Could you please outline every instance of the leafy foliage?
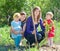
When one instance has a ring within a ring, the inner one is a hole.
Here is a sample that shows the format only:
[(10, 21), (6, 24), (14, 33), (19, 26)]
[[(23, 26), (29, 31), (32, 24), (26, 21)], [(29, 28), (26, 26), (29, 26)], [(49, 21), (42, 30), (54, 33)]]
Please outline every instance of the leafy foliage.
[[(10, 23), (12, 19), (12, 15), (16, 12), (25, 11), (27, 14), (28, 17), (31, 13), (31, 8), (35, 7), (33, 6), (37, 6), (41, 7), (42, 13), (42, 17), (45, 18), (45, 16), (46, 12), (51, 11), (54, 13), (54, 20), (55, 18), (58, 22), (60, 19), (60, 13), (59, 15), (60, 11), (60, 2), (59, 4), (60, 0), (0, 0), (0, 24), (4, 23), (4, 25)], [(9, 22), (8, 20), (9, 18)]]

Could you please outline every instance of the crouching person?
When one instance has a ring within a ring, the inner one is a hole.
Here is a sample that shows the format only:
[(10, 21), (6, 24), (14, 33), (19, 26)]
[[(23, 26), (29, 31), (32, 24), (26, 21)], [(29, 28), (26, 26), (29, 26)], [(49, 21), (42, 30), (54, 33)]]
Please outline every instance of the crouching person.
[[(26, 28), (24, 34), (24, 36), (26, 39), (30, 44), (31, 45), (34, 43), (36, 43), (35, 39), (35, 35), (36, 33), (37, 42), (40, 43), (44, 38), (45, 26), (44, 28), (43, 23), (41, 15), (41, 10), (38, 6), (34, 8), (32, 12), (32, 16), (28, 17), (26, 23)], [(38, 25), (40, 30), (41, 29), (40, 31), (36, 30), (38, 29)], [(34, 26), (35, 24), (35, 28), (34, 30)], [(33, 22), (33, 20), (34, 20), (34, 21)]]

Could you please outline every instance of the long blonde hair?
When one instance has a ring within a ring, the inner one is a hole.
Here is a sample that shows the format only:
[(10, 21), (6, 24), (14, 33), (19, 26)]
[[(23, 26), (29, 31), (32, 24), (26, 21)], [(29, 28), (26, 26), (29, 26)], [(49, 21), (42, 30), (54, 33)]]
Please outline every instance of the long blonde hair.
[(34, 12), (37, 10), (39, 10), (39, 14), (37, 18), (37, 20), (38, 22), (41, 17), (41, 11), (40, 7), (36, 6), (32, 11), (32, 16), (34, 19), (35, 20), (34, 16), (35, 18)]

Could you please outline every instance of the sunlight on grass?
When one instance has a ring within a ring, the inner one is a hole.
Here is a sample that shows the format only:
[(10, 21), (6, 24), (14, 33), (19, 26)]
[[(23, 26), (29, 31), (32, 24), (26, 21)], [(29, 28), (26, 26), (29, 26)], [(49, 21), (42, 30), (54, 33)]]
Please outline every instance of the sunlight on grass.
[[(10, 38), (10, 27), (8, 26), (3, 26), (5, 27), (1, 27), (0, 30), (0, 45), (4, 46), (3, 45), (9, 46), (7, 45), (14, 45), (14, 41)], [(56, 22), (55, 20), (55, 28), (56, 28), (55, 32), (54, 43), (59, 43), (60, 41), (60, 22)], [(30, 51), (38, 51), (36, 47), (34, 48), (30, 48)]]

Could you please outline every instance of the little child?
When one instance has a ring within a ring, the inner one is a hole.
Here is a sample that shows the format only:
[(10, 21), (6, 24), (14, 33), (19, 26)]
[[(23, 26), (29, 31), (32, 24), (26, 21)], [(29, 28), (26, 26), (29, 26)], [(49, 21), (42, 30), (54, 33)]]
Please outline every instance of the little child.
[(16, 48), (20, 47), (19, 46), (19, 44), (22, 38), (22, 30), (21, 25), (21, 21), (19, 21), (20, 17), (20, 13), (15, 13), (13, 16), (13, 21), (11, 23), (11, 29), (12, 33), (11, 31), (11, 36), (13, 39), (15, 43)]
[[(52, 12), (47, 12), (47, 14), (46, 14), (46, 19), (44, 20), (44, 24), (43, 24), (45, 26), (45, 30), (47, 29), (47, 36), (48, 36), (48, 46), (53, 48), (53, 38), (54, 38), (54, 31), (55, 31), (54, 23), (52, 19), (53, 18), (53, 13)], [(48, 25), (48, 27), (46, 27)], [(48, 29), (47, 29), (48, 28)]]

